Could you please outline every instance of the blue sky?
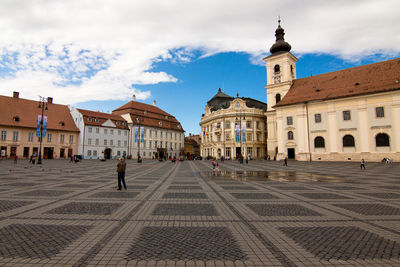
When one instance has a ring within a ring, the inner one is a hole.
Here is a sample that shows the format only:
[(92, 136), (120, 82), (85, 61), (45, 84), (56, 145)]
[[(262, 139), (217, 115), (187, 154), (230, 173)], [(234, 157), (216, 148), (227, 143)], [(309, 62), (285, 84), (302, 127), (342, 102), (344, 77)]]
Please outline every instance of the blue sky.
[[(180, 63), (167, 61), (156, 63), (152, 70), (156, 72), (163, 71), (171, 74), (179, 80), (175, 82), (169, 82), (152, 85), (135, 85), (139, 90), (151, 90), (152, 97), (141, 102), (149, 104), (156, 100), (157, 106), (175, 116), (182, 124), (187, 134), (189, 133), (196, 134), (200, 133), (199, 123), (207, 101), (213, 97), (220, 87), (226, 93), (234, 97), (238, 92), (240, 96), (250, 97), (266, 103), (266, 91), (264, 87), (266, 83), (266, 69), (260, 56), (260, 64), (252, 64), (251, 55), (244, 53), (228, 52), (230, 53), (221, 53), (205, 58), (199, 58), (187, 63)], [(306, 54), (300, 55), (297, 64), (297, 78), (309, 77), (311, 73), (315, 75), (389, 59), (397, 57), (389, 57), (378, 54), (371, 55), (355, 62), (343, 59), (336, 56), (325, 54)], [(100, 110), (106, 112), (110, 112), (126, 103), (126, 101), (89, 101), (82, 103), (77, 103), (76, 106), (85, 109)]]
[(151, 104), (155, 99), (158, 106), (176, 117), (182, 124), (187, 133), (199, 133), (199, 120), (207, 102), (221, 87), (227, 94), (244, 96), (266, 101), (265, 93), (266, 74), (262, 58), (268, 55), (268, 50), (275, 40), (274, 33), (277, 26), (277, 17), (281, 17), (286, 39), (292, 46), (292, 53), (299, 58), (297, 69), (299, 78), (336, 70), (398, 57), (400, 53), (399, 15), (400, 0), (362, 0), (340, 0), (332, 1), (310, 0), (299, 1), (295, 0), (201, 0), (147, 0), (85, 0), (35, 0), (1, 0), (0, 8), (0, 95), (12, 95), (12, 91), (20, 91), (20, 97), (35, 100), (38, 96), (53, 97), (55, 103), (65, 104), (88, 109), (109, 112), (128, 102), (134, 93), (138, 101)]

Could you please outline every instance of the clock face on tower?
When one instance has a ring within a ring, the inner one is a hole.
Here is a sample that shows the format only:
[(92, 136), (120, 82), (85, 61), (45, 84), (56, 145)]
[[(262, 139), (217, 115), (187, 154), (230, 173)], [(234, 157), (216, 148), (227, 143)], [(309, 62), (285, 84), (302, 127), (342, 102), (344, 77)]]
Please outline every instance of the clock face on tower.
[(281, 81), (280, 76), (275, 76), (274, 79), (274, 83), (280, 83)]

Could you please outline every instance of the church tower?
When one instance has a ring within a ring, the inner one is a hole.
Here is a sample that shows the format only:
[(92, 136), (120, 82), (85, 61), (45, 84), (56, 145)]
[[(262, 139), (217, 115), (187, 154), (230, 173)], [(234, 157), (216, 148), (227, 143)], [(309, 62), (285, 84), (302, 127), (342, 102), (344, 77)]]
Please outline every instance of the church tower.
[(267, 81), (266, 89), (267, 99), (267, 110), (266, 114), (267, 118), (267, 130), (268, 134), (267, 141), (267, 145), (268, 155), (272, 158), (278, 155), (277, 124), (277, 115), (273, 106), (277, 104), (285, 95), (291, 87), (292, 83), (296, 78), (296, 63), (298, 59), (290, 52), (292, 46), (284, 40), (284, 30), (280, 24), (280, 20), (278, 20), (278, 26), (275, 32), (276, 39), (275, 43), (270, 47), (270, 53), (272, 54), (263, 59), (266, 63)]

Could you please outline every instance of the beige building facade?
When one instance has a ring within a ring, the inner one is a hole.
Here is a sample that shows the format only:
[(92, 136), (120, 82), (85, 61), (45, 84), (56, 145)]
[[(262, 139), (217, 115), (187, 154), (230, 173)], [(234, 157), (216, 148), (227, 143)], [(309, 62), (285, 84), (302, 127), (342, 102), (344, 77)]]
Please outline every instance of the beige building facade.
[(304, 161), (315, 160), (335, 161), (360, 160), (379, 161), (386, 157), (396, 161), (400, 159), (400, 59), (391, 60), (304, 78), (296, 80), (296, 66), (297, 58), (290, 53), (291, 46), (283, 40), (284, 32), (280, 25), (276, 31), (276, 43), (270, 48), (271, 55), (265, 58), (267, 73), (267, 91), (268, 109), (266, 113), (268, 124), (268, 154), (282, 160), (286, 157)]
[[(16, 155), (20, 158), (29, 158), (33, 155), (35, 157), (39, 156), (40, 141), (36, 134), (37, 118), (41, 111), (38, 107), (39, 102), (20, 98), (18, 92), (14, 92), (13, 97), (0, 96), (0, 157), (5, 158), (9, 158)], [(56, 104), (53, 103), (52, 98), (48, 98), (47, 104), (47, 109), (44, 113), (48, 120), (47, 132), (42, 141), (42, 159), (65, 158), (78, 153), (77, 149), (79, 130), (75, 125), (69, 112), (68, 106)]]
[(202, 157), (207, 157), (231, 159), (245, 158), (250, 157), (254, 159), (266, 157), (266, 118), (265, 113), (267, 104), (250, 98), (238, 97), (234, 98), (225, 94), (219, 89), (218, 93), (208, 102), (200, 122), (201, 130), (201, 141), (200, 152)]

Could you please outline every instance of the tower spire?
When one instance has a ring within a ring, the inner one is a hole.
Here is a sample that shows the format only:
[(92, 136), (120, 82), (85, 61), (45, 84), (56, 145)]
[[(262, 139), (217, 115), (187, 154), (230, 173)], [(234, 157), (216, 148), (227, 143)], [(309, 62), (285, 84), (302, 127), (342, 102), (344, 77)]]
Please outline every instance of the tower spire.
[(271, 46), (270, 50), (271, 54), (274, 54), (280, 52), (289, 52), (291, 49), (291, 45), (284, 40), (284, 34), (285, 36), (284, 30), (281, 26), (280, 24), (281, 22), (280, 16), (278, 16), (278, 26), (275, 32), (276, 39), (275, 43)]

